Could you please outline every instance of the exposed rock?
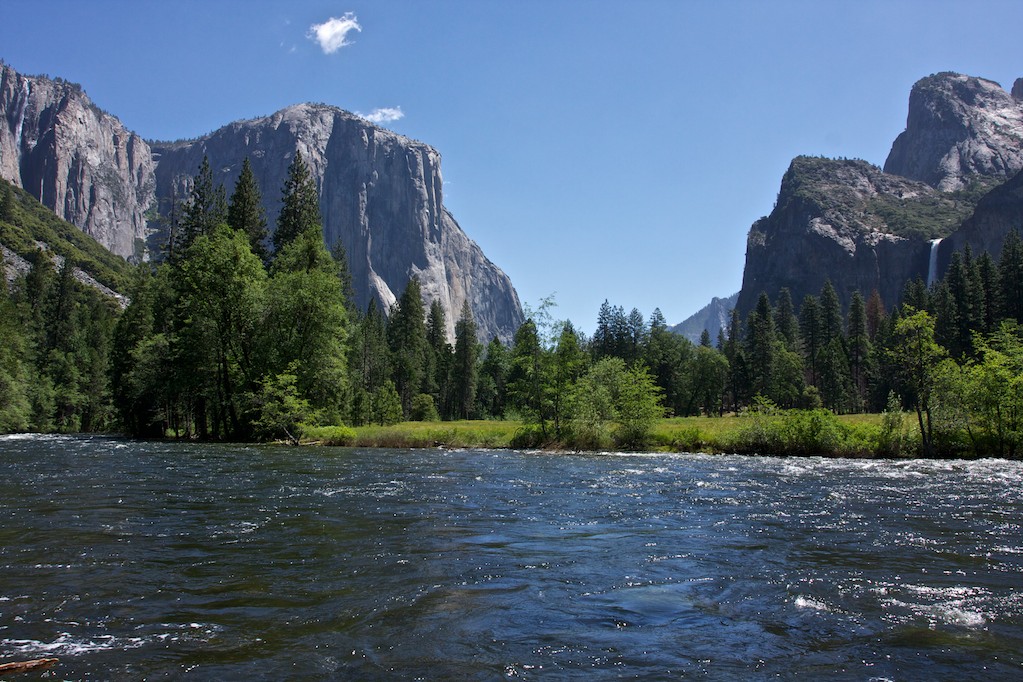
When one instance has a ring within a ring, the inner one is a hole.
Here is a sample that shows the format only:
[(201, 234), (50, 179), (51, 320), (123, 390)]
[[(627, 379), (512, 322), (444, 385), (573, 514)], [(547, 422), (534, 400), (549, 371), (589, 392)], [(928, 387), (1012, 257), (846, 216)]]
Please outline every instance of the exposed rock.
[(671, 327), (671, 331), (685, 337), (693, 343), (699, 343), (704, 330), (708, 331), (712, 340), (716, 341), (718, 333), (722, 328), (727, 330), (732, 310), (734, 309), (740, 293), (736, 293), (726, 298), (714, 297), (711, 302), (679, 324)]
[(413, 274), (420, 278), (425, 299), (442, 302), (451, 338), (463, 301), (469, 300), (482, 340), (496, 335), (508, 342), (523, 319), (518, 297), (508, 277), (488, 259), (443, 206), (439, 153), (433, 148), (375, 126), (357, 116), (326, 105), (298, 104), (265, 118), (233, 123), (197, 141), (150, 145), (93, 104), (78, 85), (58, 79), (25, 76), (0, 63), (0, 174), (118, 255), (145, 259), (164, 239), (158, 219), (147, 224), (146, 215), (161, 200), (166, 215), (173, 195), (183, 201), (204, 154), (208, 154), (217, 176), (230, 194), (246, 155), (261, 186), (270, 228), (274, 226), (287, 169), (297, 149), (301, 151), (317, 180), (327, 244), (341, 240), (348, 253), (358, 305), (365, 306), (374, 297), (387, 311)]
[(1023, 102), (1023, 78), (1017, 78), (1014, 83), (1011, 92), (1012, 97), (1016, 100)]
[(975, 177), (1006, 179), (1023, 169), (1023, 104), (1020, 100), (1023, 87), (1018, 80), (1011, 95), (995, 82), (979, 78), (946, 72), (923, 78), (911, 90), (906, 130), (895, 140), (884, 167), (886, 172), (921, 181), (945, 191), (966, 188)]
[(154, 203), (154, 166), (149, 146), (140, 137), (125, 129), (119, 120), (96, 107), (78, 85), (61, 80), (21, 75), (9, 66), (0, 64), (0, 175), (27, 191), (62, 218), (74, 224), (113, 252), (124, 257), (145, 258), (146, 212)]
[[(282, 187), (296, 150), (301, 152), (317, 183), (327, 245), (342, 241), (347, 252), (358, 305), (363, 309), (372, 297), (386, 310), (397, 300), (411, 276), (419, 276), (426, 301), (439, 300), (445, 311), (450, 339), (464, 300), (468, 299), (483, 340), (496, 335), (508, 342), (523, 319), (517, 295), (508, 277), (484, 256), (480, 248), (468, 238), (444, 206), (439, 153), (431, 147), (376, 126), (359, 117), (335, 107), (317, 104), (295, 105), (263, 118), (233, 123), (195, 141), (153, 145), (157, 160), (156, 191), (165, 215), (172, 197), (185, 198), (204, 155), (209, 157), (216, 181), (222, 182), (230, 195), (247, 156), (260, 187), (271, 232), (280, 209)], [(156, 242), (167, 238), (162, 232), (154, 232)]]
[(845, 305), (855, 290), (867, 298), (875, 288), (889, 307), (898, 301), (906, 280), (927, 275), (930, 238), (948, 236), (972, 210), (971, 204), (919, 182), (891, 175), (864, 161), (798, 157), (793, 161), (783, 179), (776, 206), (770, 215), (757, 221), (749, 231), (743, 286), (736, 306), (744, 316), (752, 308), (762, 290), (774, 298), (782, 287), (788, 287), (797, 307), (806, 294), (817, 295), (829, 278)]
[(1000, 254), (1003, 242), (1010, 231), (1023, 229), (1023, 170), (1006, 182), (996, 187), (980, 199), (973, 213), (962, 225), (959, 229), (941, 243), (938, 258), (938, 272), (939, 276), (945, 272), (953, 252), (962, 249), (968, 244), (975, 255), (986, 251), (996, 259)]

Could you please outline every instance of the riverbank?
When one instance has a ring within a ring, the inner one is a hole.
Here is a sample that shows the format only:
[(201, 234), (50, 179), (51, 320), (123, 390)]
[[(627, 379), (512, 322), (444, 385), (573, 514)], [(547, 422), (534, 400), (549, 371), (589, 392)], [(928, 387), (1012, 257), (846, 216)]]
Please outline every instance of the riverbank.
[[(754, 413), (737, 416), (668, 418), (656, 421), (641, 449), (658, 452), (679, 452), (796, 455), (820, 455), (836, 457), (888, 457), (915, 456), (918, 436), (908, 415), (859, 414), (855, 415), (838, 415), (822, 410), (770, 414)], [(581, 443), (569, 436), (562, 438), (544, 437), (535, 426), (527, 426), (518, 421), (463, 421), (404, 422), (390, 426), (332, 427), (304, 427), (302, 443), (361, 447), (418, 448), (427, 447), (534, 448), (558, 451), (617, 449), (611, 431), (600, 443)]]

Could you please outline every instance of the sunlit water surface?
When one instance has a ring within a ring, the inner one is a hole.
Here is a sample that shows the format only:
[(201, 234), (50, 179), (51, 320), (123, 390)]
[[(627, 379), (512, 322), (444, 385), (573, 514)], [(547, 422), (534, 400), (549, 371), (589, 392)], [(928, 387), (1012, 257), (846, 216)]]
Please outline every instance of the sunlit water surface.
[(0, 438), (0, 659), (58, 656), (57, 677), (65, 679), (501, 679), (680, 678), (998, 679), (1023, 677), (1023, 465), (1011, 461), (901, 462), (681, 455), (559, 455), (502, 451), (368, 450), (197, 445), (64, 437), (17, 436)]

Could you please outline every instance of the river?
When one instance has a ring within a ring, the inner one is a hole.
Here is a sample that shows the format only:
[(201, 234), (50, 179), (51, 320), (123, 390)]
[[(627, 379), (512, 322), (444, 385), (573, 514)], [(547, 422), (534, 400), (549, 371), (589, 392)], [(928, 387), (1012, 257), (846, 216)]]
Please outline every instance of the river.
[(655, 454), (562, 455), (510, 451), (376, 450), (142, 443), (118, 439), (51, 436), (0, 436), (0, 661), (57, 656), (59, 679), (313, 680), (318, 679), (719, 679), (818, 678), (863, 680), (1023, 678), (1023, 464), (1003, 461), (881, 461)]

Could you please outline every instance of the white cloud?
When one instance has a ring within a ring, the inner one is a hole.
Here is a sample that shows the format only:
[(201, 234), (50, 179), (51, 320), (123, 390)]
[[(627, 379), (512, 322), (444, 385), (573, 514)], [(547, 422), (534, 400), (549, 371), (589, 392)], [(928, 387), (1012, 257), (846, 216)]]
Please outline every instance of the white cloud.
[(393, 122), (404, 118), (404, 113), (399, 105), (398, 107), (390, 107), (378, 108), (367, 114), (356, 113), (361, 117), (375, 124), (384, 124)]
[(325, 54), (331, 54), (352, 43), (346, 39), (348, 34), (353, 31), (361, 32), (362, 28), (354, 14), (349, 12), (340, 17), (333, 17), (320, 24), (313, 24), (307, 33), (307, 37), (317, 43)]

